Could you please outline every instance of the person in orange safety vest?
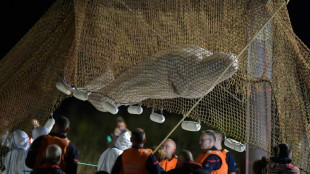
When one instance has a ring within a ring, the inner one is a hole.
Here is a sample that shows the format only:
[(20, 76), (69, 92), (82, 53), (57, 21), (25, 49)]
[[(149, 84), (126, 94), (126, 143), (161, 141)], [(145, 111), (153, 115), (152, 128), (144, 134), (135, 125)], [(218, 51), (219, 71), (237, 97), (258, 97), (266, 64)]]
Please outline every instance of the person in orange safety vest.
[(201, 164), (203, 169), (208, 171), (212, 174), (227, 174), (228, 172), (228, 166), (225, 160), (226, 156), (226, 154), (220, 150), (218, 150), (215, 146), (215, 142), (216, 140), (215, 135), (213, 131), (203, 131), (200, 137), (200, 142), (201, 148), (203, 151), (198, 157), (196, 161), (197, 163)]
[(224, 162), (226, 162), (228, 166), (228, 174), (236, 174), (236, 163), (233, 155), (228, 150), (224, 149), (223, 150), (223, 146), (225, 138), (222, 132), (221, 132), (217, 130), (211, 130), (214, 132), (216, 139), (215, 147), (219, 150), (221, 150), (224, 154), (225, 152), (226, 157)]
[(175, 155), (176, 149), (176, 145), (175, 141), (171, 139), (167, 139), (162, 145), (161, 147), (164, 149), (165, 153), (165, 159), (160, 162), (160, 165), (166, 172), (171, 170), (175, 168), (177, 168), (176, 167), (178, 160), (177, 156)]
[(124, 151), (123, 154), (118, 157), (113, 167), (111, 174), (159, 174), (161, 173), (159, 164), (156, 158), (152, 153), (152, 150), (143, 147), (146, 141), (144, 130), (140, 128), (136, 128), (132, 133), (131, 138), (132, 146), (131, 148)]
[(26, 160), (26, 165), (30, 168), (35, 169), (39, 167), (46, 156), (46, 150), (49, 145), (54, 144), (58, 145), (60, 148), (62, 152), (61, 157), (60, 168), (68, 174), (76, 174), (77, 172), (78, 152), (76, 146), (68, 140), (67, 135), (70, 129), (70, 122), (68, 118), (62, 116), (57, 118), (54, 126), (50, 134), (43, 136), (41, 136), (34, 140), (28, 152)]

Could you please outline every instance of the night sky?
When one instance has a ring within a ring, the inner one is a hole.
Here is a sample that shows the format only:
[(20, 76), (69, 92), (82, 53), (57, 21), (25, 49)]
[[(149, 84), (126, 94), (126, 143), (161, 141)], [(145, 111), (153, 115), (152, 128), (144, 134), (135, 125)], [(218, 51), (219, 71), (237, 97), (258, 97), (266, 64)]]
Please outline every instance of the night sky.
[[(4, 57), (7, 52), (23, 37), (26, 33), (40, 18), (44, 13), (51, 5), (56, 0), (1, 0), (0, 4), (0, 16), (1, 20), (0, 35), (0, 58)], [(310, 49), (310, 0), (290, 0), (288, 7), (292, 25), (295, 32)]]

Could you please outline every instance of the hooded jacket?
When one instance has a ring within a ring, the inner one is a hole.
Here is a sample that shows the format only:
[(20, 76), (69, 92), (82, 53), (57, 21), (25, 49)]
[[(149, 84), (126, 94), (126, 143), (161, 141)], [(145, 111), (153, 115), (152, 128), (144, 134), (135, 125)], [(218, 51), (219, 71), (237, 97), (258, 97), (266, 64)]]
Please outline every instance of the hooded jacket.
[(124, 150), (129, 149), (132, 145), (132, 143), (130, 141), (130, 135), (128, 132), (124, 132), (118, 137), (113, 147), (109, 148), (102, 153), (98, 162), (98, 166), (97, 171), (104, 171), (108, 173), (111, 173), (112, 169), (117, 158), (122, 154)]
[(25, 160), (27, 155), (27, 151), (30, 145), (29, 144), (29, 138), (27, 134), (23, 131), (18, 130), (14, 131), (12, 136), (13, 148), (7, 155), (5, 159), (5, 162), (6, 170), (5, 174), (24, 174), (24, 170), (28, 171), (32, 170), (25, 166)]

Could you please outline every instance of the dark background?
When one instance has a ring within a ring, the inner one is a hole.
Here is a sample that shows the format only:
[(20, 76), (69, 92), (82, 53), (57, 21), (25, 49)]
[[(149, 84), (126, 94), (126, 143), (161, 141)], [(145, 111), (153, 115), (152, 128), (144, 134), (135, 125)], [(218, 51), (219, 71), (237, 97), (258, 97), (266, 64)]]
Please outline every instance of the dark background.
[[(1, 23), (0, 42), (0, 58), (2, 58), (26, 33), (39, 19), (55, 0), (1, 0), (0, 5), (0, 19)], [(290, 0), (288, 6), (289, 13), (294, 31), (309, 48), (310, 46), (310, 0)]]
[[(80, 155), (80, 161), (89, 163), (96, 164), (99, 157), (106, 147), (106, 136), (113, 131), (115, 124), (115, 120), (116, 116), (108, 113), (103, 113), (96, 110), (91, 104), (72, 98), (67, 98), (54, 113), (54, 115), (65, 115), (69, 117), (71, 121), (71, 131), (69, 137), (78, 147)], [(0, 5), (0, 18), (1, 22), (0, 33), (0, 59), (17, 43), (40, 18), (55, 0), (1, 0)], [(166, 117), (166, 124), (159, 124), (151, 122), (148, 117), (152, 110), (145, 108), (143, 115), (129, 115), (125, 107), (121, 107), (118, 115), (122, 115), (126, 121), (129, 129), (140, 127), (146, 130), (147, 136), (147, 142), (146, 146), (152, 146), (158, 144), (158, 140), (163, 139), (166, 135), (176, 124), (181, 117), (175, 114), (163, 112)], [(289, 13), (294, 31), (307, 46), (310, 47), (310, 0), (291, 0), (288, 6)], [(199, 137), (199, 133), (188, 132), (179, 128), (173, 133), (172, 138), (175, 139), (178, 145), (178, 151), (185, 147), (193, 151), (194, 157), (200, 152), (198, 141)], [(96, 168), (84, 166), (79, 166), (79, 173), (94, 173)], [(234, 152), (239, 164), (242, 155)], [(207, 128), (204, 124), (202, 130)], [(185, 136), (187, 141), (182, 141)]]

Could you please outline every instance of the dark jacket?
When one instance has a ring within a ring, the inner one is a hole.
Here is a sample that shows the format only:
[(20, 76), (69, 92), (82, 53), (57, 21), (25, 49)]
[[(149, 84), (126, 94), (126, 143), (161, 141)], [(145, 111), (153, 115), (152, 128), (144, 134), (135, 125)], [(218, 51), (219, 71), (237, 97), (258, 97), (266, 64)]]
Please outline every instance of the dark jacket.
[(202, 168), (202, 166), (198, 163), (191, 161), (187, 161), (189, 162), (186, 162), (182, 164), (177, 166), (178, 167), (167, 172), (167, 174), (193, 174), (195, 170)]
[[(227, 152), (226, 155), (226, 162), (228, 166), (228, 173), (236, 172), (236, 163), (233, 155), (229, 152)], [(222, 150), (224, 150), (223, 148)]]
[(57, 162), (53, 160), (51, 160), (45, 159), (40, 166), (40, 167), (32, 171), (30, 174), (67, 174), (61, 170)]
[[(72, 143), (70, 142), (66, 150), (66, 152), (64, 160), (65, 160), (67, 165), (65, 171), (68, 174), (76, 174), (77, 172), (78, 153), (76, 146)], [(31, 168), (33, 169), (35, 165), (36, 159), (37, 156), (39, 151), (42, 140), (44, 136), (40, 136), (42, 137), (39, 137), (32, 143), (27, 155), (25, 163), (26, 163), (27, 167)], [(51, 136), (57, 136), (57, 137), (65, 139), (66, 137), (62, 135), (59, 135), (54, 133), (50, 133)]]

